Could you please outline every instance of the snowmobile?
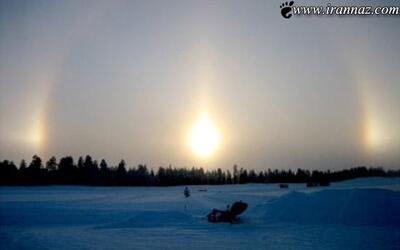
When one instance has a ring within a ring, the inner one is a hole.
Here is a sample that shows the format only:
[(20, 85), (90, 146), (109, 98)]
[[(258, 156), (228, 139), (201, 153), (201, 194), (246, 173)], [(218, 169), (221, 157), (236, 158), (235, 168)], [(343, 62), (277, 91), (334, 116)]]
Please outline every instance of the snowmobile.
[(247, 208), (248, 207), (247, 203), (240, 201), (238, 202), (233, 203), (231, 207), (228, 206), (226, 210), (222, 210), (214, 209), (207, 215), (208, 221), (212, 223), (224, 222), (229, 223), (233, 223), (237, 220), (237, 216), (244, 212)]

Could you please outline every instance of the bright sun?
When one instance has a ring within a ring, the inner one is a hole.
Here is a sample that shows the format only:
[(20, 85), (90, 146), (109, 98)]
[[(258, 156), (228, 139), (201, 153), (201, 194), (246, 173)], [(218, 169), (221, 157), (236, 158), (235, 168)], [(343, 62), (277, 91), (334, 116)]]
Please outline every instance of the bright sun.
[(221, 142), (221, 136), (219, 130), (209, 118), (205, 113), (199, 118), (194, 126), (190, 131), (188, 141), (191, 148), (194, 153), (198, 156), (202, 158), (207, 158), (211, 156), (218, 148)]

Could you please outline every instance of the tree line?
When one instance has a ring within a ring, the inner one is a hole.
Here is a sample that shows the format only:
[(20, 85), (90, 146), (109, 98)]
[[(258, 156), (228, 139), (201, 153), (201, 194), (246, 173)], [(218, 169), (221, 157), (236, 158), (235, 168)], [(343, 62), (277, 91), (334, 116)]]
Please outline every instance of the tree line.
[(361, 177), (370, 177), (374, 176), (387, 177), (393, 177), (400, 176), (400, 170), (392, 170), (386, 171), (380, 167), (372, 167), (368, 168), (363, 166), (337, 171), (326, 170), (326, 171), (298, 169), (296, 171), (288, 170), (273, 170), (269, 169), (264, 171), (247, 170), (236, 165), (230, 170), (223, 170), (219, 168), (212, 170), (206, 170), (194, 167), (190, 168), (159, 167), (157, 171), (150, 169), (145, 165), (139, 165), (136, 167), (127, 167), (126, 162), (122, 159), (117, 166), (108, 166), (106, 160), (102, 159), (99, 164), (88, 155), (84, 158), (80, 156), (78, 160), (75, 164), (73, 157), (69, 156), (64, 157), (57, 161), (55, 157), (51, 157), (45, 164), (39, 156), (34, 155), (29, 165), (23, 159), (18, 168), (12, 161), (6, 160), (0, 161), (0, 185), (83, 185), (106, 186), (158, 186), (191, 185), (241, 184), (250, 183), (326, 183), (346, 180)]

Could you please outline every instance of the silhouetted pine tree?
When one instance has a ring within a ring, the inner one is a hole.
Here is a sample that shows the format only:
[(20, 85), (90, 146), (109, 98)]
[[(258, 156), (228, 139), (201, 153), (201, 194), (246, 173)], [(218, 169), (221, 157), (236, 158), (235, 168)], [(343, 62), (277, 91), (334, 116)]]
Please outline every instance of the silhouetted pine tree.
[[(118, 165), (117, 171), (116, 174), (116, 184), (119, 185), (127, 185), (128, 183), (127, 179), (127, 175), (126, 164), (124, 160), (122, 159)], [(135, 181), (132, 182), (128, 184), (135, 185), (136, 185)], [(136, 177), (135, 178), (136, 180)]]
[(111, 172), (105, 160), (106, 159), (102, 159), (100, 163), (100, 184), (103, 185), (111, 185)]
[(27, 174), (30, 178), (27, 179), (28, 183), (27, 182), (28, 185), (43, 184), (41, 183), (45, 184), (44, 175), (44, 171), (41, 158), (39, 156), (35, 155), (34, 155), (30, 164), (26, 171)]
[(60, 161), (58, 165), (59, 175), (59, 179), (61, 183), (66, 184), (78, 184), (79, 182), (79, 172), (77, 166), (74, 165), (73, 157), (69, 156), (60, 159)]

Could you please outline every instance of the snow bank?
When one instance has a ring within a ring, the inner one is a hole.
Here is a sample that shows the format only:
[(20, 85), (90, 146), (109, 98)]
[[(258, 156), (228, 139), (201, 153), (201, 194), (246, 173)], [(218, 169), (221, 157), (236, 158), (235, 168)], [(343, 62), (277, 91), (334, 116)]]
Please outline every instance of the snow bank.
[(279, 198), (271, 203), (266, 207), (265, 220), (268, 222), (284, 222), (304, 224), (337, 224), (335, 223), (350, 225), (390, 225), (400, 227), (400, 192), (381, 189), (353, 189), (351, 190), (328, 190), (312, 193), (308, 193), (292, 192)]

